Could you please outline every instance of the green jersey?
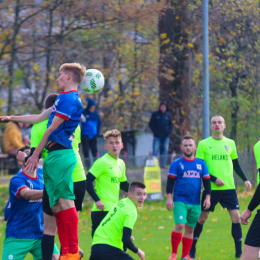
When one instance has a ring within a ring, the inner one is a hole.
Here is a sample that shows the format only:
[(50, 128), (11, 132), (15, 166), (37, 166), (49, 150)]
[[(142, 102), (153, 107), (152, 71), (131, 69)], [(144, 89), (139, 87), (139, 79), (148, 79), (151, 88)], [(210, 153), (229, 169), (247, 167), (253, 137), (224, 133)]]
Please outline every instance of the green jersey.
[(260, 167), (260, 141), (258, 142), (254, 145), (254, 154), (256, 162), (257, 174), (257, 184), (259, 184), (259, 174), (258, 170)]
[(125, 227), (133, 229), (135, 223), (137, 219), (137, 211), (135, 205), (128, 197), (117, 202), (110, 210), (106, 216), (102, 221), (96, 230), (94, 234), (92, 245), (99, 244), (106, 244), (123, 250), (123, 244), (122, 240), (123, 234), (123, 228)]
[(225, 184), (219, 188), (215, 183), (211, 182), (211, 190), (226, 190), (235, 189), (235, 186), (233, 174), (233, 164), (232, 160), (236, 159), (238, 158), (235, 143), (233, 140), (224, 137), (220, 140), (214, 139), (211, 137), (203, 140), (199, 143), (196, 154), (197, 158), (204, 160), (208, 168), (209, 173), (215, 177), (222, 179)]
[[(74, 138), (72, 145), (74, 151), (77, 158), (77, 163), (75, 168), (74, 169), (72, 174), (73, 182), (77, 182), (82, 181), (86, 179), (85, 171), (83, 166), (79, 152), (79, 145), (81, 141), (81, 131), (79, 126), (75, 129)], [(44, 121), (33, 125), (31, 132), (31, 147), (37, 147), (39, 144), (47, 128), (48, 119)], [(44, 148), (43, 152), (42, 153), (42, 157), (43, 161), (47, 158), (48, 154), (48, 151)]]
[[(126, 170), (124, 161), (120, 159), (115, 159), (111, 157), (107, 152), (105, 155), (100, 158), (96, 160), (89, 171), (92, 175), (96, 177), (95, 182), (95, 190), (97, 194), (103, 203), (105, 207), (105, 211), (109, 211), (119, 199), (120, 182), (124, 182), (127, 180), (126, 175)], [(94, 203), (92, 211), (101, 211), (96, 206), (95, 201)]]

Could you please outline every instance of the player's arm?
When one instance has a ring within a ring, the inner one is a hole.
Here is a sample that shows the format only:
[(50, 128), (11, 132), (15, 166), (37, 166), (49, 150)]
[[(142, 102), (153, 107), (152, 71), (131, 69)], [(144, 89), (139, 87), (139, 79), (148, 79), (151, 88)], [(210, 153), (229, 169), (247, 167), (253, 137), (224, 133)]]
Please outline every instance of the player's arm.
[(21, 197), (27, 200), (37, 200), (42, 198), (43, 196), (43, 190), (34, 190), (27, 188), (25, 188), (21, 190), (19, 194), (20, 196)]
[(170, 172), (175, 171), (173, 165), (173, 163), (170, 167), (167, 179), (166, 189), (167, 199), (166, 203), (166, 207), (170, 212), (174, 206), (172, 195), (174, 186), (175, 184), (177, 175), (173, 173)]
[(38, 146), (35, 150), (32, 155), (27, 161), (26, 165), (26, 170), (30, 171), (31, 172), (37, 167), (40, 155), (42, 151), (47, 144), (49, 135), (55, 130), (60, 127), (61, 124), (64, 123), (65, 119), (57, 116), (55, 116), (53, 120), (51, 125), (49, 127), (45, 132)]
[(120, 182), (120, 189), (126, 192), (128, 192), (130, 184), (128, 181), (123, 181), (125, 182)]
[(122, 243), (123, 241), (125, 251), (127, 250), (125, 249), (130, 249), (132, 252), (137, 253), (138, 251), (138, 249), (134, 244), (131, 239), (132, 233), (132, 229), (128, 228), (129, 227), (125, 227), (123, 228), (123, 232)]
[(96, 202), (100, 201), (100, 199), (95, 191), (93, 183), (94, 182), (96, 178), (92, 173), (88, 172), (86, 182), (86, 189), (89, 194), (94, 201)]
[(45, 110), (40, 114), (34, 115), (15, 116), (1, 116), (0, 119), (2, 122), (3, 123), (9, 122), (9, 121), (25, 123), (32, 124), (41, 122), (49, 118), (50, 115), (52, 111), (52, 108), (49, 108)]

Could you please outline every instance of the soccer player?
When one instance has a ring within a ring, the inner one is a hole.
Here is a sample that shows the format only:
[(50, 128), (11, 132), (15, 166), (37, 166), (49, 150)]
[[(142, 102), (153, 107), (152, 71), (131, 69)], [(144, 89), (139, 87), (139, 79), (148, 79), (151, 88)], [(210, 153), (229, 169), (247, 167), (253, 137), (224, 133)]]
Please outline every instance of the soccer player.
[(110, 210), (98, 227), (94, 234), (91, 251), (91, 255), (89, 260), (133, 260), (133, 258), (127, 254), (124, 250), (129, 249), (135, 253), (137, 253), (141, 260), (145, 260), (145, 255), (143, 251), (136, 247), (131, 240), (131, 236), (134, 225), (137, 219), (137, 212), (136, 207), (142, 207), (143, 204), (147, 196), (146, 193), (146, 188), (144, 184), (140, 182), (132, 182), (129, 188), (128, 197), (118, 201)]
[[(105, 148), (107, 149), (107, 153), (102, 157), (95, 161), (93, 165), (89, 171), (87, 175), (87, 191), (94, 201), (94, 203), (91, 214), (92, 224), (92, 238), (96, 229), (108, 212), (114, 205), (119, 199), (119, 193), (120, 189), (128, 193), (129, 183), (127, 182), (125, 165), (124, 161), (119, 158), (120, 152), (123, 147), (123, 145), (120, 131), (113, 129), (115, 130), (108, 131), (103, 135), (106, 140)], [(94, 190), (93, 181), (95, 181), (95, 188)]]
[[(37, 173), (35, 169), (31, 172), (27, 171), (23, 161), (18, 160), (18, 164), (22, 166), (22, 170), (20, 171), (11, 179), (9, 189), (10, 198), (8, 204), (9, 210), (7, 218), (8, 218), (6, 228), (6, 236), (4, 244), (2, 259), (7, 260), (13, 259), (18, 260), (22, 260), (29, 252), (33, 255), (34, 259), (42, 259), (41, 242), (43, 231), (43, 214), (42, 207), (43, 185), (43, 177), (39, 169)], [(18, 149), (17, 153), (23, 154), (23, 158), (30, 153), (30, 148), (28, 144)], [(58, 248), (55, 248), (54, 253), (59, 254)]]
[[(205, 189), (206, 198), (203, 202), (203, 208), (207, 210), (210, 206), (210, 192), (211, 194), (210, 176), (205, 162), (199, 159), (194, 157), (195, 147), (196, 149), (195, 142), (192, 136), (188, 135), (183, 137), (181, 148), (183, 152), (183, 156), (173, 162), (169, 169), (166, 192), (167, 192), (166, 208), (171, 212), (173, 208), (175, 227), (171, 234), (172, 252), (169, 260), (177, 260), (177, 252), (179, 244), (182, 240), (182, 260), (190, 260), (189, 252), (193, 241), (193, 232), (201, 212), (200, 200), (201, 186), (201, 178)], [(172, 200), (173, 186), (174, 188), (174, 196)], [(185, 227), (184, 235), (182, 237), (182, 232)]]
[[(49, 152), (48, 156), (44, 163), (43, 170), (45, 188), (49, 197), (50, 206), (55, 216), (57, 224), (57, 230), (62, 249), (62, 253), (61, 260), (65, 259), (70, 260), (76, 260), (82, 258), (83, 253), (78, 246), (78, 216), (74, 202), (75, 197), (73, 187), (72, 172), (76, 165), (77, 159), (72, 147), (72, 142), (74, 138), (73, 134), (80, 122), (82, 111), (82, 105), (77, 90), (78, 86), (85, 76), (86, 68), (78, 63), (64, 63), (59, 70), (59, 77), (57, 81), (60, 90), (62, 91), (57, 98), (53, 107), (46, 110), (41, 114), (31, 118), (27, 123), (41, 122), (49, 117), (48, 128), (38, 146), (27, 161), (26, 170), (31, 171), (36, 167), (39, 160), (39, 156), (46, 145)], [(2, 117), (2, 121), (15, 119), (15, 115), (10, 117)]]
[[(260, 246), (260, 210), (257, 210), (257, 212), (253, 221), (248, 231), (245, 241), (244, 249), (241, 257), (240, 260), (258, 260), (259, 258)], [(243, 213), (240, 218), (241, 218), (241, 223), (245, 225), (248, 225), (249, 223), (248, 219), (252, 216), (252, 212), (260, 203), (260, 185), (258, 185), (256, 190), (248, 206), (248, 207)]]
[[(212, 131), (212, 136), (201, 141), (198, 146), (196, 157), (197, 158), (204, 160), (208, 168), (211, 178), (211, 205), (209, 209), (202, 209), (202, 211), (195, 229), (193, 243), (190, 252), (191, 258), (195, 258), (196, 248), (196, 244), (201, 232), (210, 212), (214, 212), (215, 207), (219, 202), (223, 208), (227, 208), (229, 214), (232, 222), (232, 227), (231, 231), (235, 244), (235, 257), (238, 258), (242, 255), (242, 231), (240, 222), (239, 205), (234, 182), (233, 171), (234, 169), (236, 173), (244, 182), (248, 192), (251, 188), (251, 184), (241, 168), (239, 164), (238, 159), (235, 142), (234, 141), (223, 136), (224, 129), (226, 128), (224, 118), (220, 116), (215, 116), (211, 118), (211, 123), (210, 127)], [(205, 197), (205, 192), (203, 192), (203, 201)]]

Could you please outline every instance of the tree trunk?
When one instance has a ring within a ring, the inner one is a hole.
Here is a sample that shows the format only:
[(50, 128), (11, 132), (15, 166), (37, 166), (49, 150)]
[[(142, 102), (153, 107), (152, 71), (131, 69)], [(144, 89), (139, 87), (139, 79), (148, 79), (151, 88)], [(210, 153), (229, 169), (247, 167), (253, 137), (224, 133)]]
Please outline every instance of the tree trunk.
[(169, 152), (176, 151), (177, 153), (181, 152), (180, 149), (181, 137), (185, 134), (190, 131), (190, 109), (189, 105), (190, 97), (190, 67), (191, 59), (190, 50), (188, 46), (188, 34), (185, 29), (188, 21), (188, 17), (186, 7), (187, 5), (186, 0), (171, 0), (172, 9), (167, 9), (164, 14), (160, 17), (159, 22), (160, 51), (159, 70), (159, 77), (160, 89), (159, 93), (160, 97), (160, 101), (165, 101), (168, 103), (169, 109), (173, 119), (174, 129), (170, 137), (170, 145)]

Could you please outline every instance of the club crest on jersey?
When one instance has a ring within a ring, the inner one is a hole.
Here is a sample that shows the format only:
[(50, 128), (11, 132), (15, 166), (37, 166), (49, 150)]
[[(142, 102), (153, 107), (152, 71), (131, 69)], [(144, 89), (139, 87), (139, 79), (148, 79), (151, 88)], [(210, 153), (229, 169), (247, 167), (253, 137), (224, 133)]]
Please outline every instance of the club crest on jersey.
[(227, 147), (226, 145), (225, 148), (228, 152), (229, 148), (228, 145)]
[(119, 168), (122, 173), (122, 167), (123, 166), (119, 165)]
[(29, 183), (29, 188), (32, 189), (33, 189), (33, 185), (31, 181), (29, 180), (26, 181)]
[(202, 168), (201, 164), (196, 164), (197, 169), (199, 170), (203, 169)]
[(60, 99), (59, 99), (55, 101), (55, 106), (58, 106), (58, 103)]
[(181, 169), (184, 170), (184, 165), (181, 163), (180, 162)]
[(74, 140), (74, 136), (72, 135), (71, 134), (69, 140), (72, 141)]

